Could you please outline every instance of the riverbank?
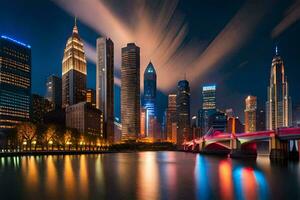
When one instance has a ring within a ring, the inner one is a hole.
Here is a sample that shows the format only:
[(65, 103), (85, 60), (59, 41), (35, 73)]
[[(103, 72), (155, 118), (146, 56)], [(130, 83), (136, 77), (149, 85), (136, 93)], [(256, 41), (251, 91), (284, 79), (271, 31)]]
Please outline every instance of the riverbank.
[(25, 150), (21, 151), (11, 150), (6, 149), (1, 151), (0, 153), (0, 157), (24, 156), (30, 156), (51, 155), (70, 155), (91, 154), (96, 154), (117, 153), (128, 153), (146, 151), (175, 151), (177, 150), (176, 146), (170, 143), (124, 143), (120, 144), (115, 144), (106, 148), (107, 149), (98, 149), (100, 150), (94, 149), (95, 150), (84, 149), (56, 150), (58, 149), (52, 150)]

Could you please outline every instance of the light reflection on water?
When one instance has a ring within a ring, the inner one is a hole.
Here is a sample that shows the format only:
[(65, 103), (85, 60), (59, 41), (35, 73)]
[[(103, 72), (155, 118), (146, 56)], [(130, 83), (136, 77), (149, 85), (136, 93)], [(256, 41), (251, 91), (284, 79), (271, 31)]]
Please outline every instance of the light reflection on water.
[(289, 163), (282, 165), (274, 165), (270, 163), (267, 157), (263, 158), (259, 157), (256, 161), (248, 162), (188, 153), (176, 152), (142, 152), (138, 153), (126, 153), (95, 155), (61, 156), (39, 156), (0, 158), (0, 193), (8, 199), (17, 199), (21, 197), (31, 199), (143, 199), (240, 199), (252, 199), (291, 198), (297, 199), (299, 195), (300, 168), (298, 163)]

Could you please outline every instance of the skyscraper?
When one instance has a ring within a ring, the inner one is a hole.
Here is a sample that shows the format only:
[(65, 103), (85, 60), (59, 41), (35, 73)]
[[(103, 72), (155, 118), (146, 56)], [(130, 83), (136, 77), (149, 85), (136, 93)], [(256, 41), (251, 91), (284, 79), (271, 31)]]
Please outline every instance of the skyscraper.
[(177, 117), (177, 125), (178, 129), (177, 134), (177, 144), (181, 144), (185, 139), (187, 140), (191, 139), (190, 132), (190, 91), (189, 82), (186, 80), (182, 80), (178, 82), (177, 89), (176, 105)]
[(121, 76), (121, 109), (122, 131), (122, 140), (134, 140), (137, 138), (140, 131), (140, 48), (133, 43), (129, 43), (126, 47), (122, 48), (122, 53)]
[(246, 133), (251, 132), (255, 132), (256, 130), (256, 118), (257, 102), (257, 98), (254, 96), (248, 96), (245, 100), (245, 108), (244, 112), (245, 114), (245, 131)]
[(85, 92), (86, 86), (86, 76), (87, 72), (86, 67), (86, 61), (83, 43), (78, 33), (78, 29), (76, 23), (76, 18), (75, 23), (71, 37), (67, 41), (64, 53), (62, 64), (62, 106), (65, 107), (81, 102), (86, 101), (86, 96)]
[(146, 68), (144, 72), (144, 106), (148, 111), (149, 115), (154, 116), (156, 116), (156, 97), (157, 87), (156, 82), (157, 84), (157, 78), (155, 69), (151, 61)]
[(146, 68), (144, 72), (144, 100), (143, 98), (144, 105), (143, 107), (147, 110), (146, 115), (146, 136), (149, 137), (154, 137), (155, 125), (154, 121), (157, 121), (156, 116), (156, 96), (157, 88), (156, 84), (157, 78), (155, 69), (152, 63), (150, 62)]
[(0, 39), (0, 130), (12, 128), (17, 124), (23, 121), (28, 121), (30, 116), (31, 94), (31, 47), (28, 45), (9, 37), (5, 36), (1, 36)]
[(209, 117), (215, 113), (216, 111), (216, 85), (206, 85), (202, 87), (202, 110), (201, 108), (198, 112), (198, 124), (201, 130), (201, 135), (204, 135), (209, 129), (210, 128), (209, 125), (208, 120), (209, 122)]
[(172, 124), (175, 123), (175, 124), (177, 123), (176, 116), (176, 94), (169, 94), (168, 97), (168, 101), (167, 116), (166, 123), (167, 135), (167, 139), (170, 141), (175, 141), (175, 138), (171, 137), (175, 134), (171, 132), (175, 130), (172, 128)]
[(48, 77), (46, 85), (47, 90), (46, 95), (46, 99), (51, 102), (52, 106), (53, 106), (52, 109), (57, 109), (61, 108), (62, 98), (62, 80), (61, 78), (54, 75), (52, 75)]
[(291, 98), (289, 98), (287, 76), (286, 78), (285, 71), (282, 57), (278, 54), (278, 50), (276, 46), (275, 56), (274, 56), (272, 61), (270, 79), (270, 84), (268, 88), (268, 100), (266, 104), (267, 119), (267, 130), (273, 130), (280, 127), (287, 127), (291, 125), (292, 118), (291, 115)]
[(96, 107), (102, 111), (104, 116), (104, 122), (105, 127), (104, 136), (107, 139), (111, 142), (115, 141), (114, 140), (114, 45), (111, 39), (101, 37), (97, 39), (97, 57), (96, 80)]
[(202, 106), (203, 110), (215, 110), (216, 108), (216, 85), (207, 85), (202, 87)]

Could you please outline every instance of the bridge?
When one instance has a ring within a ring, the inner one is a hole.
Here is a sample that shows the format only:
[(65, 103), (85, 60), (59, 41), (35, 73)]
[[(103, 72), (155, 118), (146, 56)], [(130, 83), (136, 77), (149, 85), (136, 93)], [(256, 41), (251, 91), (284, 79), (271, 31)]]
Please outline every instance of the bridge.
[(257, 154), (257, 143), (262, 142), (268, 142), (269, 145), (270, 159), (274, 160), (289, 159), (299, 159), (299, 155), (298, 148), (296, 141), (300, 139), (300, 128), (280, 128), (275, 130), (254, 132), (248, 133), (226, 133), (212, 130), (202, 137), (194, 139), (190, 141), (183, 141), (183, 147), (184, 151), (188, 151), (204, 153), (211, 154), (221, 154), (228, 155), (233, 158), (256, 158)]

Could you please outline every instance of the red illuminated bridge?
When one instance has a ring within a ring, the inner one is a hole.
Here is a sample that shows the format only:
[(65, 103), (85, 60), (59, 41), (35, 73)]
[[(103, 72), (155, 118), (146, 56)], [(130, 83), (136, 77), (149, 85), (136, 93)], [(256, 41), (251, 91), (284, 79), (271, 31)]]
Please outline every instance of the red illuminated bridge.
[(182, 144), (185, 151), (190, 151), (203, 153), (216, 154), (227, 154), (234, 158), (245, 157), (257, 157), (257, 151), (256, 146), (258, 142), (268, 141), (269, 144), (270, 156), (271, 159), (299, 159), (298, 147), (295, 141), (300, 139), (300, 128), (280, 128), (275, 130), (269, 131), (264, 131), (248, 133), (227, 133), (216, 131), (211, 131), (201, 138), (195, 139), (191, 141), (187, 141)]

